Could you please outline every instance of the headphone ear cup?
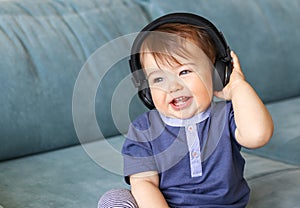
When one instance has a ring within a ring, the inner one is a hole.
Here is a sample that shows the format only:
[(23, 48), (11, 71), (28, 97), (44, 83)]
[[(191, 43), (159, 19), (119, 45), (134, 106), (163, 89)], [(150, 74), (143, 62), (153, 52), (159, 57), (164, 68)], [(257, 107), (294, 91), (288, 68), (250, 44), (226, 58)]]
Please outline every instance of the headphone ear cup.
[(219, 60), (217, 60), (215, 64), (215, 66), (213, 72), (213, 87), (214, 91), (218, 91), (222, 90), (225, 85), (225, 80), (226, 64), (223, 62)]
[(224, 62), (220, 60), (217, 60), (215, 64), (215, 68), (213, 72), (213, 83), (214, 91), (219, 91), (223, 89), (225, 85), (227, 85), (229, 81), (230, 76), (232, 71), (232, 66), (231, 61), (227, 62)]
[(148, 87), (141, 90), (139, 90), (138, 94), (140, 98), (146, 107), (150, 109), (150, 110), (155, 108), (154, 103), (153, 104), (151, 93), (149, 88)]

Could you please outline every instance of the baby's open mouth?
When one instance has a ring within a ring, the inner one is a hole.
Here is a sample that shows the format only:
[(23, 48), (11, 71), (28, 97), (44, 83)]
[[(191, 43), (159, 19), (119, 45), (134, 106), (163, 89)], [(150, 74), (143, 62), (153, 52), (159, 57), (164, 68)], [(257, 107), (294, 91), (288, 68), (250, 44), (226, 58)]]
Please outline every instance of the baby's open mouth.
[(171, 101), (171, 105), (172, 104), (176, 106), (180, 106), (185, 104), (190, 98), (191, 97), (182, 96), (177, 98), (176, 98)]

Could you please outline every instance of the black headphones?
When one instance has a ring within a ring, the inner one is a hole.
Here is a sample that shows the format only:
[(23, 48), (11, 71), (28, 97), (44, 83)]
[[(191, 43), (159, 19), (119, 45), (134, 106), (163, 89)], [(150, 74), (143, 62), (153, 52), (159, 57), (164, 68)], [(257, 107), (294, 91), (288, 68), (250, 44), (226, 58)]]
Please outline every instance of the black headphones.
[(135, 39), (132, 46), (131, 50), (131, 54), (129, 62), (131, 70), (133, 76), (132, 79), (135, 85), (138, 89), (138, 94), (143, 103), (150, 109), (154, 109), (155, 107), (151, 95), (147, 80), (142, 68), (140, 61), (140, 48), (143, 42), (148, 34), (147, 31), (153, 31), (158, 27), (165, 24), (170, 23), (178, 23), (189, 24), (201, 27), (210, 35), (215, 45), (217, 54), (216, 59), (215, 68), (218, 74), (214, 73), (213, 82), (214, 86), (214, 90), (220, 90), (229, 82), (229, 78), (232, 71), (231, 61), (230, 50), (222, 33), (208, 20), (200, 16), (194, 14), (188, 13), (171, 13), (173, 14), (168, 14), (157, 19), (150, 23), (142, 29)]

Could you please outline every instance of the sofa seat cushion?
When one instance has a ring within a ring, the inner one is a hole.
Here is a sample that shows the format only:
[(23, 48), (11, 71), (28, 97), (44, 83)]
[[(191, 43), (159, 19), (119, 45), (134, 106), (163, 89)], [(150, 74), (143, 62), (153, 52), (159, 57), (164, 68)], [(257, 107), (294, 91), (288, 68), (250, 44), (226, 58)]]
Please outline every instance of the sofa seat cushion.
[(250, 154), (244, 154), (246, 161), (245, 175), (247, 179), (249, 185), (251, 189), (250, 201), (247, 208), (271, 208), (294, 207), (298, 207), (300, 203), (299, 193), (300, 183), (300, 167), (268, 159), (254, 155)]
[(250, 186), (252, 190), (250, 198), (250, 202), (248, 208), (257, 208), (255, 207), (264, 208), (271, 208), (279, 207), (277, 208), (288, 207), (299, 207), (300, 201), (299, 195), (300, 181), (300, 168), (296, 169), (292, 169), (271, 173), (258, 178), (253, 179), (249, 181)]
[[(0, 206), (12, 208), (17, 207), (47, 208), (54, 207), (72, 208), (77, 207), (96, 207), (98, 199), (107, 191), (114, 188), (128, 188), (123, 179), (120, 173), (113, 173), (104, 168), (95, 160), (96, 156), (84, 151), (85, 150), (91, 150), (85, 146), (76, 146), (41, 154), (8, 161), (0, 163)], [(246, 164), (245, 175), (252, 190), (251, 199), (248, 207), (271, 207), (275, 208), (290, 207), (297, 207), (289, 205), (299, 204), (299, 197), (296, 196), (300, 187), (300, 167), (286, 164), (247, 153), (243, 153), (246, 160)], [(117, 136), (106, 140), (102, 140), (88, 144), (88, 146), (101, 147), (108, 142), (120, 157), (120, 149), (124, 140), (124, 136)], [(117, 166), (122, 166), (118, 158), (101, 149), (100, 155), (104, 156)]]
[(88, 208), (97, 207), (97, 202), (100, 196), (107, 190), (114, 188), (127, 187), (120, 175), (113, 174), (96, 164), (86, 153), (80, 145), (72, 147), (41, 154), (8, 161), (0, 163), (0, 207), (9, 208), (25, 207), (36, 208), (52, 208), (56, 207), (69, 208)]

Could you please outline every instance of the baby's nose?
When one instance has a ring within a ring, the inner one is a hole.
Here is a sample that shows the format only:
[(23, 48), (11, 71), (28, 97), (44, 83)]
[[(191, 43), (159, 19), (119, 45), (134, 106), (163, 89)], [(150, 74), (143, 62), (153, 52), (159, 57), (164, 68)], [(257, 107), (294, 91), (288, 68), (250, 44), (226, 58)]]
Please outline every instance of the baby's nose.
[(171, 77), (173, 78), (169, 78), (168, 81), (168, 89), (169, 93), (172, 93), (183, 89), (183, 87), (184, 87), (182, 82), (179, 78), (175, 77)]

